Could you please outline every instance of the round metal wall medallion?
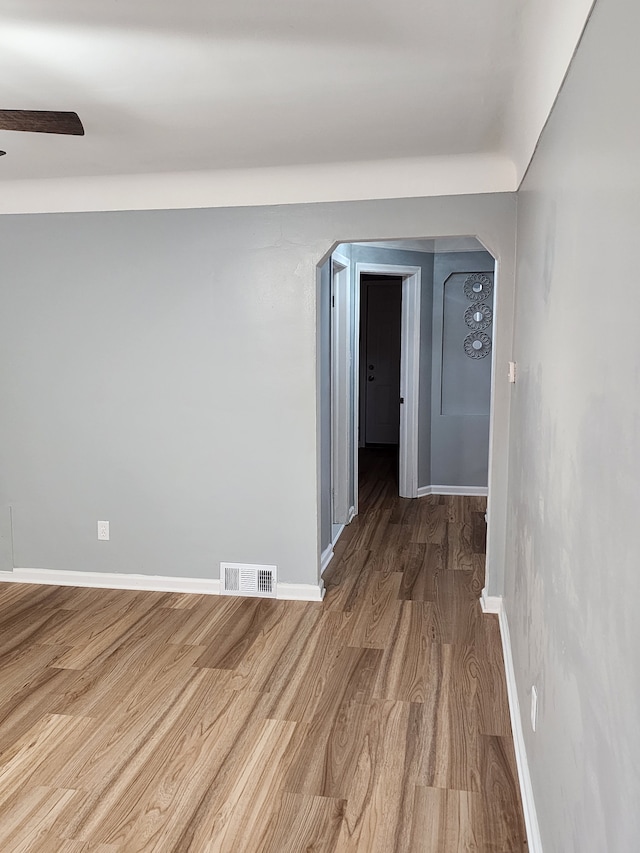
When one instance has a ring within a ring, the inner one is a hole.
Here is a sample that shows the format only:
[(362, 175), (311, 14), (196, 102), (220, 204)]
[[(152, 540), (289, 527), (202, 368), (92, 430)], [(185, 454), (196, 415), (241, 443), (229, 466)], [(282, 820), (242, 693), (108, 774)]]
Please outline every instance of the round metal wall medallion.
[(493, 284), (487, 275), (480, 273), (475, 273), (468, 276), (464, 284), (464, 289), (465, 295), (471, 302), (475, 302), (489, 298), (492, 292)]
[(464, 349), (467, 356), (473, 359), (480, 359), (486, 357), (491, 351), (492, 342), (489, 336), (482, 332), (473, 332), (464, 339)]
[(492, 311), (489, 305), (482, 303), (476, 303), (469, 306), (466, 310), (464, 315), (464, 319), (467, 326), (475, 331), (480, 331), (485, 329), (492, 323)]

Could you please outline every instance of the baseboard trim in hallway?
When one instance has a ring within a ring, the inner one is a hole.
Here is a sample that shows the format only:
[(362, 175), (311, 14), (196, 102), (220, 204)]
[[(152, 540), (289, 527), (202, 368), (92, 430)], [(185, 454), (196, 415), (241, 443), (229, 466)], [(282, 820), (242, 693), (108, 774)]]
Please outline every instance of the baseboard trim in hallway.
[(331, 542), (327, 547), (322, 553), (320, 559), (320, 570), (321, 574), (325, 571), (334, 556), (333, 544)]
[(542, 845), (527, 756), (513, 660), (507, 616), (502, 596), (488, 596), (483, 592), (480, 602), (484, 613), (498, 613), (505, 670), (508, 700), (524, 817), (530, 853), (543, 853)]
[(478, 496), (483, 497), (488, 495), (488, 488), (476, 486), (458, 486), (436, 485), (430, 485), (417, 488), (417, 497), (422, 497), (430, 495), (465, 496)]
[(483, 590), (481, 598), (481, 605), (483, 613), (500, 614), (502, 611), (502, 598), (499, 596), (490, 596), (486, 594), (485, 590)]
[[(84, 572), (33, 568), (17, 568), (9, 572), (0, 572), (0, 582), (7, 582), (97, 588), (119, 589), (220, 595), (220, 579), (216, 579), (142, 575), (119, 573)], [(324, 585), (304, 584), (277, 582), (276, 598), (285, 600), (322, 601), (324, 594)]]

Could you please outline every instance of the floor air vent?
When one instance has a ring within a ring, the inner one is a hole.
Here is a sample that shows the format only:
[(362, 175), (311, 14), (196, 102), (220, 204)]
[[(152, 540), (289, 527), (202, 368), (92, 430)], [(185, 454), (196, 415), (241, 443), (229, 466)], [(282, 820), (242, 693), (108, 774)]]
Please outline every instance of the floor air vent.
[(267, 597), (276, 597), (276, 566), (233, 563), (221, 563), (221, 593), (229, 595)]

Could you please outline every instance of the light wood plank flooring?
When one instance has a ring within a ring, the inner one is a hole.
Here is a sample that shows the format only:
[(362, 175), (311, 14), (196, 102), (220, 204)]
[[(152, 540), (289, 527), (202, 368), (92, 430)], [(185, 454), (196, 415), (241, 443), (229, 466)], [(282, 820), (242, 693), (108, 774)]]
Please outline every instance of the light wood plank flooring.
[(365, 456), (360, 515), (344, 533), (326, 577), (328, 592), (323, 604), (6, 584), (0, 585), (0, 850), (6, 853), (110, 853), (121, 851), (271, 853), (455, 853), (462, 850), (513, 853), (526, 850), (496, 617), (481, 614), (478, 602), (484, 572), (484, 500), (469, 498), (398, 499), (391, 455), (380, 450)]

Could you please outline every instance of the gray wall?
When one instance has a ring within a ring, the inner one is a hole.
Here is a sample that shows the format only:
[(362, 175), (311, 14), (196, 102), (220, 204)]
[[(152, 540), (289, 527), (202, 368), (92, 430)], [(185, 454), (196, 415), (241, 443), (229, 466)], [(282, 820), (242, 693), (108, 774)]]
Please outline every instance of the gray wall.
[[(640, 498), (640, 289), (635, 265), (640, 224), (640, 112), (638, 108), (640, 5), (633, 0), (599, 0), (519, 197), (515, 354), (520, 372), (513, 390), (509, 535), (506, 603), (530, 767), (545, 853), (630, 853), (640, 846), (640, 618), (640, 571), (636, 536)], [(535, 735), (528, 722), (531, 684), (539, 686), (539, 721)]]
[[(463, 298), (457, 308), (459, 326), (454, 335), (445, 334), (444, 312), (446, 287), (464, 295), (462, 289), (466, 273), (487, 272), (493, 279), (494, 259), (486, 252), (463, 253), (440, 253), (434, 257), (433, 339), (431, 429), (431, 468), (429, 484), (440, 485), (486, 487), (488, 482), (489, 420), (491, 390), (491, 355), (477, 361), (467, 358), (461, 345), (469, 331), (464, 322), (464, 311), (469, 303)], [(455, 372), (455, 379), (445, 397), (443, 390), (447, 365)], [(465, 386), (462, 381), (468, 376), (472, 380)], [(488, 332), (493, 339), (493, 327)]]
[[(316, 266), (337, 242), (478, 233), (503, 261), (505, 322), (501, 339), (505, 361), (510, 353), (515, 200), (512, 194), (254, 208), (19, 216), (0, 218), (0, 271), (4, 307), (0, 315), (0, 389), (4, 411), (0, 424), (0, 508), (13, 507), (14, 566), (218, 577), (220, 560), (276, 563), (285, 582), (318, 583), (319, 517), (318, 364)], [(495, 441), (502, 442), (509, 428), (507, 387), (500, 390)], [(498, 514), (495, 523), (495, 579), (499, 585), (504, 551), (504, 525)], [(506, 460), (497, 458), (493, 473), (498, 494), (506, 488)], [(111, 542), (97, 542), (96, 520), (111, 521)]]

